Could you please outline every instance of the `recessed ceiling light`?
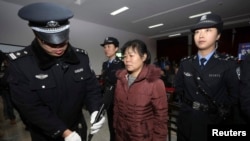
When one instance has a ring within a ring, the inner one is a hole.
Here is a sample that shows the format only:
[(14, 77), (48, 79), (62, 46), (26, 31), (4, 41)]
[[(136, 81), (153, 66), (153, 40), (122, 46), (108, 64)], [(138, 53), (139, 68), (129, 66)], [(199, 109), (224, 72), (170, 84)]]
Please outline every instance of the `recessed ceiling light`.
[(152, 28), (154, 28), (165, 25), (162, 23), (159, 24), (154, 25), (147, 27), (151, 29)]
[(83, 1), (81, 0), (76, 0), (73, 2), (77, 5), (81, 5)]
[(167, 37), (172, 37), (179, 36), (182, 34), (180, 33), (175, 33), (177, 34), (172, 34)]
[(114, 15), (113, 16), (121, 13), (129, 9), (129, 8), (125, 6), (126, 7), (119, 8), (121, 9), (116, 10), (111, 13), (110, 14), (110, 15)]
[(203, 16), (204, 15), (211, 14), (213, 12), (209, 11), (207, 12), (206, 12), (194, 15), (190, 16), (189, 15), (189, 19), (190, 19)]

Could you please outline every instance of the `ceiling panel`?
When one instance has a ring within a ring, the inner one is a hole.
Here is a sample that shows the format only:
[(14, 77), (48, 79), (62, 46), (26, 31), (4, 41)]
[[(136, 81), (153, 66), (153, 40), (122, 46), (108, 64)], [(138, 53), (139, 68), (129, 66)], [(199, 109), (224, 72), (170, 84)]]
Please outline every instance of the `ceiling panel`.
[[(191, 26), (196, 23), (197, 19), (189, 19), (188, 17), (191, 15), (200, 13), (208, 11), (219, 14), (225, 22), (225, 28), (243, 26), (249, 26), (250, 16), (250, 0), (42, 0), (45, 1), (57, 3), (64, 5), (72, 10), (75, 14), (75, 18), (82, 20), (115, 28), (144, 35), (149, 37), (154, 38), (164, 37), (170, 34), (180, 32), (187, 34)], [(41, 0), (2, 0), (7, 2), (12, 3), (19, 5), (25, 5), (31, 3), (38, 2)], [(116, 16), (111, 16), (109, 13), (123, 6), (128, 6), (130, 9)], [(158, 23), (164, 23), (164, 26), (158, 28), (152, 29), (148, 29), (147, 27), (153, 24), (157, 24)], [(82, 5), (75, 4), (76, 1)]]

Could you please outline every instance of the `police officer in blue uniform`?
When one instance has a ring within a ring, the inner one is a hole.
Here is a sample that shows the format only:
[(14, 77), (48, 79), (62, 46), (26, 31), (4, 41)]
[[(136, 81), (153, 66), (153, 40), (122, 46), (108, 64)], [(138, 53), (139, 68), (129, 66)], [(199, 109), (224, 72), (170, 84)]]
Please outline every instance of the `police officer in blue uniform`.
[(112, 37), (107, 37), (101, 45), (103, 47), (104, 51), (105, 54), (108, 59), (107, 61), (103, 62), (102, 67), (102, 71), (101, 78), (103, 82), (103, 85), (102, 89), (104, 94), (104, 97), (112, 98), (111, 102), (107, 110), (108, 119), (108, 123), (110, 135), (110, 141), (114, 141), (115, 139), (115, 132), (113, 126), (113, 96), (109, 96), (107, 94), (107, 90), (110, 90), (110, 87), (112, 87), (112, 95), (114, 94), (114, 86), (115, 88), (117, 78), (116, 77), (116, 71), (122, 68), (124, 68), (124, 63), (116, 55), (117, 52), (119, 48), (119, 42), (116, 38)]
[[(239, 80), (236, 72), (237, 64), (237, 59), (231, 55), (225, 54), (220, 54), (217, 50), (217, 43), (221, 35), (223, 23), (219, 15), (213, 14), (201, 16), (198, 22), (191, 30), (194, 34), (194, 40), (199, 52), (195, 55), (182, 59), (180, 65), (175, 81), (176, 93), (182, 95), (182, 106), (181, 106), (177, 124), (178, 124), (177, 141), (207, 141), (207, 124), (222, 124), (222, 122), (233, 123), (234, 121), (229, 117), (231, 107), (237, 107), (239, 88)], [(221, 111), (225, 111), (223, 115)], [(224, 121), (225, 117), (228, 120)]]
[[(30, 45), (20, 51), (9, 53), (8, 56), (10, 60), (9, 68), (10, 74), (8, 79), (9, 81), (12, 99), (19, 112), (24, 119), (30, 131), (32, 141), (86, 141), (87, 127), (82, 110), (85, 105), (91, 115), (90, 122), (93, 123), (99, 109), (103, 102), (100, 86), (93, 71), (90, 67), (90, 63), (88, 55), (85, 50), (73, 47), (69, 42), (69, 19), (73, 17), (73, 13), (68, 9), (59, 5), (51, 3), (42, 3), (35, 3), (25, 6), (19, 10), (18, 15), (23, 19), (29, 21), (29, 25), (35, 34), (35, 38)], [(94, 124), (90, 128), (90, 133), (93, 134), (97, 133), (105, 121), (104, 115), (100, 121)]]
[(240, 103), (242, 111), (242, 112), (244, 115), (247, 123), (249, 124), (250, 122), (250, 54), (247, 54), (244, 59), (245, 60), (242, 60), (240, 68), (241, 73), (240, 74), (240, 81), (241, 79), (240, 87), (241, 91), (240, 92)]

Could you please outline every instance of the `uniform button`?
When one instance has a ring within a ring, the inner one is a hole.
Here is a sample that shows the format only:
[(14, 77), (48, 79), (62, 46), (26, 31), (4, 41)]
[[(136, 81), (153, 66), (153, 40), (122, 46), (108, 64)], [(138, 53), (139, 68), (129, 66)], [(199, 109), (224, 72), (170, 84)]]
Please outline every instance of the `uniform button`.
[(196, 93), (197, 94), (199, 94), (198, 90)]
[(79, 130), (80, 129), (82, 128), (82, 124), (80, 122), (78, 125)]
[(56, 66), (59, 66), (59, 64), (56, 64)]
[(200, 77), (197, 77), (197, 80), (200, 80)]
[(52, 133), (52, 138), (56, 138), (60, 133), (62, 131), (58, 130), (56, 132), (55, 131), (53, 135)]
[(45, 88), (45, 85), (42, 85), (42, 88)]
[(79, 78), (82, 80), (83, 80), (83, 77)]

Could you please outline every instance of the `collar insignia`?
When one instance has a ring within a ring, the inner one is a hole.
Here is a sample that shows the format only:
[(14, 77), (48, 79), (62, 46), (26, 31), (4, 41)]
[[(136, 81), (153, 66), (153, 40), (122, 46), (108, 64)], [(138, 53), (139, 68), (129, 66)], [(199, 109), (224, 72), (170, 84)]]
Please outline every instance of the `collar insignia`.
[(37, 77), (35, 78), (42, 80), (48, 77), (48, 74), (39, 74), (34, 76)]
[(222, 76), (219, 74), (208, 74), (209, 77), (217, 77), (218, 78)]
[(184, 72), (184, 75), (188, 77), (191, 77), (192, 75), (192, 74), (188, 72)]
[(75, 73), (79, 73), (84, 71), (84, 69), (82, 68), (78, 68), (80, 69), (77, 69), (73, 72)]

